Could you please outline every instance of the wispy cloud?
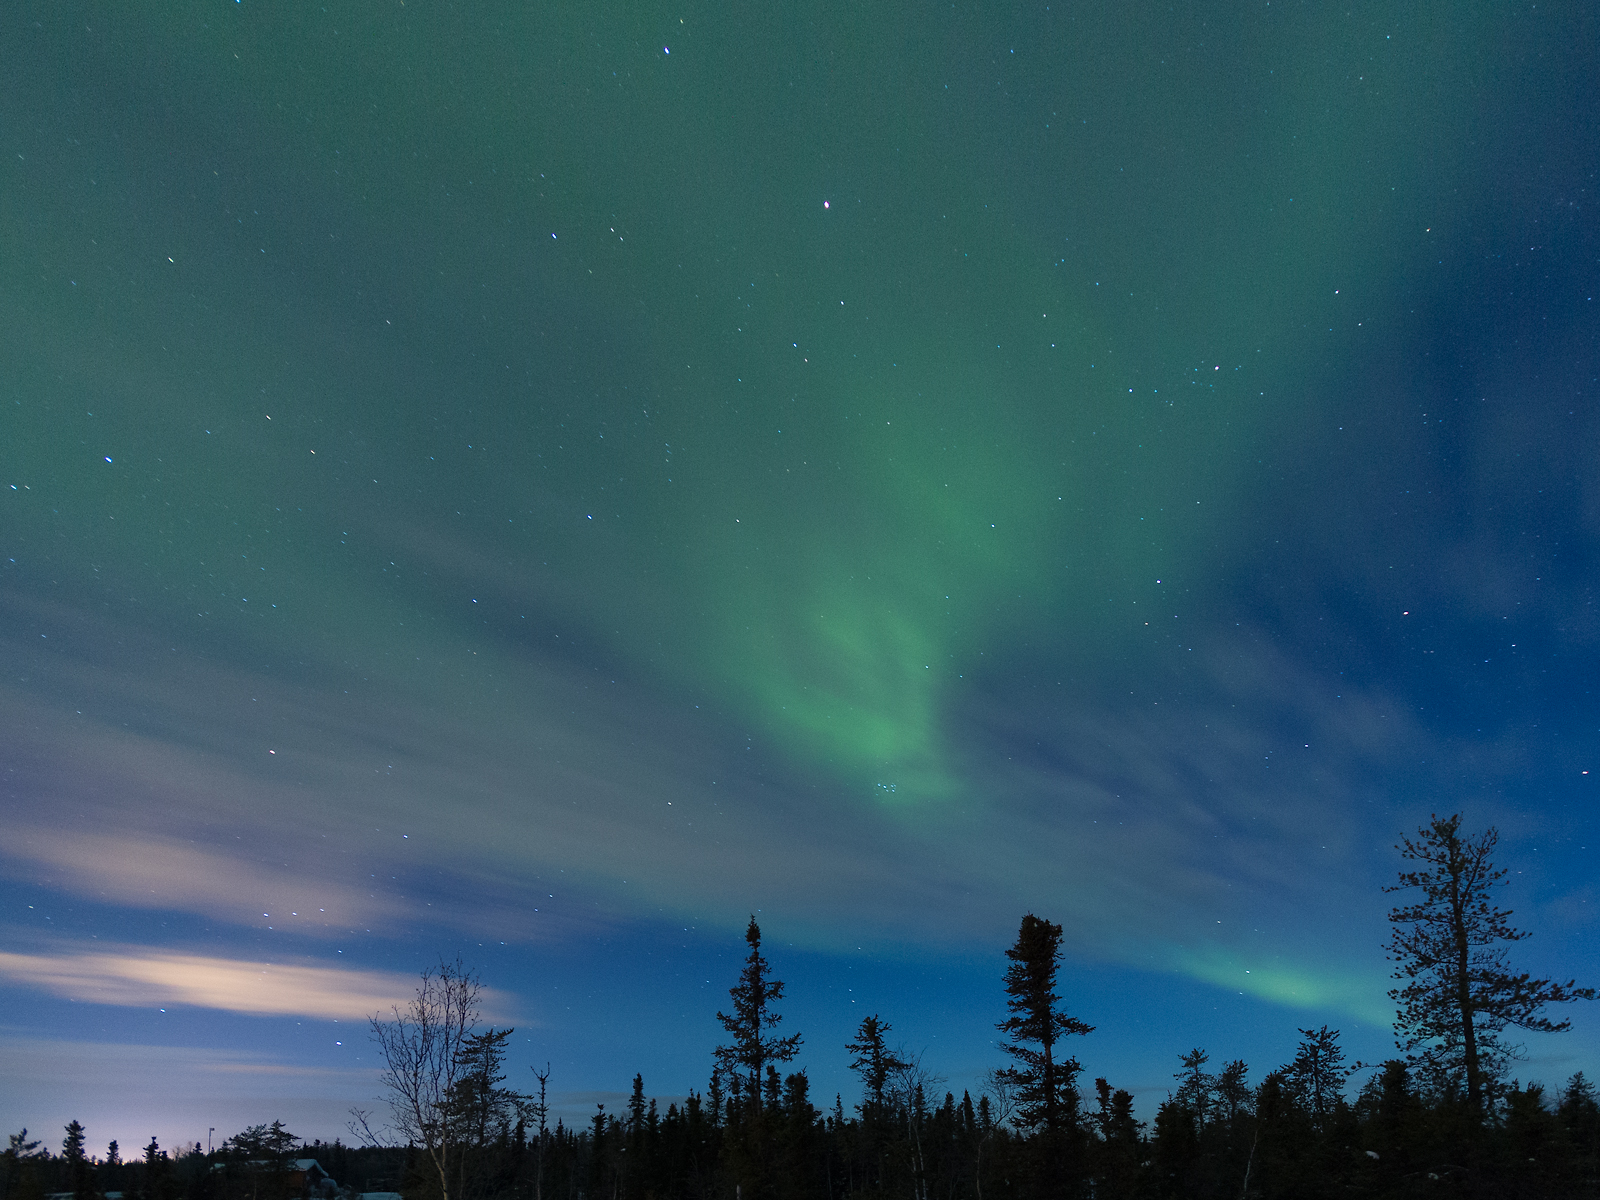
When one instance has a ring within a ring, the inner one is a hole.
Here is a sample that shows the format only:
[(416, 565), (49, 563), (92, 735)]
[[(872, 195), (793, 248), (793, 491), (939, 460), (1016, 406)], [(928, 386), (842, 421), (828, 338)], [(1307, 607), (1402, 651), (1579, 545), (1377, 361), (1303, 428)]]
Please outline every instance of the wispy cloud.
[[(383, 891), (349, 886), (318, 870), (292, 845), (287, 861), (263, 861), (248, 851), (229, 853), (212, 845), (137, 832), (93, 833), (24, 824), (12, 827), (9, 856), (22, 859), (26, 873), (41, 881), (108, 902), (144, 908), (190, 911), (241, 924), (272, 926), (305, 934), (335, 933), (392, 919), (402, 911), (402, 904)], [(264, 844), (252, 838), (251, 851)]]
[[(137, 946), (110, 950), (70, 950), (30, 954), (0, 952), (0, 976), (78, 1002), (143, 1007), (186, 1005), (251, 1015), (356, 1020), (406, 1004), (413, 998), (416, 980), (398, 973), (309, 965), (292, 965), (178, 953)], [(504, 996), (494, 992), (485, 1006), (498, 1012), (510, 1007)]]
[(286, 1094), (353, 1093), (372, 1088), (377, 1066), (355, 1067), (291, 1062), (266, 1052), (219, 1045), (183, 1046), (11, 1036), (14, 1031), (0, 1030), (6, 1052), (0, 1079), (32, 1090), (45, 1086), (92, 1087), (113, 1080), (130, 1083), (165, 1076), (180, 1077), (212, 1094), (254, 1094), (270, 1087)]

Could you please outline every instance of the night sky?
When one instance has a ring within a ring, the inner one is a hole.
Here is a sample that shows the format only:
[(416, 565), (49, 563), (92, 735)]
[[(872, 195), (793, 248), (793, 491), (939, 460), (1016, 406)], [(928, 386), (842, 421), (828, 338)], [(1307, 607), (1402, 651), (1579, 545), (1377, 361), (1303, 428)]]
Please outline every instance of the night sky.
[[(843, 1044), (871, 1012), (959, 1094), (996, 1065), (1005, 951), (1027, 910), (1065, 925), (1064, 1002), (1097, 1030), (1072, 1049), (1151, 1113), (1191, 1046), (1268, 1071), (1292, 1057), (1298, 1027), (1337, 1026), (1352, 1058), (1393, 1054), (1384, 945), (1398, 838), (1437, 810), (1498, 827), (1527, 968), (1599, 983), (1600, 407), (1600, 21), (1589, 5), (685, 4), (182, 1), (160, 5), (17, 3), (5, 11), (0, 73), (0, 1124), (46, 1135), (81, 1119), (91, 1147), (205, 1141), (271, 1119), (328, 1139), (379, 1092), (364, 1017), (408, 996), (421, 968), (459, 954), (486, 982), (486, 1017), (517, 1026), (511, 1084), (545, 1063), (567, 1121), (616, 1106), (637, 1071), (662, 1102), (704, 1085), (754, 912), (818, 1101), (858, 1098)], [(1578, 1006), (1573, 1034), (1531, 1041), (1523, 1079), (1600, 1070), (1600, 1010)]]

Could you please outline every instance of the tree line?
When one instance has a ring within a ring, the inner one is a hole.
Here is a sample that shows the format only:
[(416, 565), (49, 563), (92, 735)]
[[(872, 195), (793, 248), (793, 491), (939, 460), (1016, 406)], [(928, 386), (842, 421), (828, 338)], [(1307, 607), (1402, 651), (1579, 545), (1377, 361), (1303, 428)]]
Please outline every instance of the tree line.
[[(1492, 900), (1506, 873), (1493, 864), (1496, 832), (1465, 836), (1459, 816), (1437, 817), (1397, 848), (1408, 865), (1392, 889), (1404, 898), (1390, 913), (1397, 1056), (1378, 1064), (1348, 1063), (1335, 1028), (1303, 1029), (1295, 1058), (1255, 1079), (1242, 1059), (1215, 1065), (1201, 1047), (1178, 1056), (1171, 1092), (1148, 1124), (1135, 1118), (1132, 1094), (1098, 1077), (1086, 1088), (1072, 1046), (1094, 1029), (1065, 1010), (1057, 993), (1063, 927), (1031, 913), (1023, 916), (1004, 977), (1003, 1049), (1009, 1060), (958, 1098), (918, 1056), (889, 1041), (893, 1026), (876, 1014), (864, 1018), (844, 1052), (861, 1085), (856, 1099), (817, 1106), (805, 1070), (791, 1070), (804, 1039), (781, 1031), (784, 983), (773, 975), (754, 916), (746, 928), (747, 955), (730, 995), (706, 1088), (660, 1110), (637, 1074), (624, 1112), (597, 1111), (580, 1129), (549, 1121), (546, 1067), (526, 1092), (507, 1086), (504, 1062), (511, 1029), (481, 1028), (478, 977), (456, 961), (425, 972), (412, 1003), (370, 1023), (383, 1060), (388, 1120), (352, 1109), (359, 1147), (324, 1147), (414, 1200), (1023, 1200), (1160, 1200), (1463, 1197), (1557, 1198), (1600, 1196), (1600, 1095), (1581, 1071), (1554, 1093), (1512, 1077), (1516, 1029), (1558, 1033), (1569, 1025), (1545, 1015), (1551, 1005), (1595, 997), (1595, 990), (1517, 972), (1507, 949), (1526, 936)], [(247, 1133), (227, 1146), (239, 1167), (190, 1173), (183, 1200), (282, 1200), (307, 1182), (262, 1168), (272, 1160)], [(84, 1165), (79, 1128), (77, 1151), (42, 1157), (18, 1135), (6, 1153), (0, 1200), (24, 1199), (13, 1181), (49, 1168), (76, 1200), (94, 1200), (105, 1163)], [(153, 1139), (133, 1200), (176, 1200), (180, 1192), (154, 1190)]]
[(107, 1200), (275, 1200), (320, 1194), (294, 1166), (297, 1159), (313, 1157), (332, 1178), (344, 1182), (343, 1194), (399, 1190), (406, 1172), (404, 1148), (348, 1146), (340, 1142), (303, 1141), (279, 1122), (248, 1127), (209, 1152), (197, 1143), (166, 1149), (154, 1138), (126, 1161), (116, 1140), (109, 1142), (104, 1155), (91, 1155), (86, 1148), (86, 1129), (76, 1120), (66, 1126), (59, 1153), (54, 1153), (25, 1129), (8, 1137), (6, 1149), (0, 1153), (0, 1196), (8, 1200)]

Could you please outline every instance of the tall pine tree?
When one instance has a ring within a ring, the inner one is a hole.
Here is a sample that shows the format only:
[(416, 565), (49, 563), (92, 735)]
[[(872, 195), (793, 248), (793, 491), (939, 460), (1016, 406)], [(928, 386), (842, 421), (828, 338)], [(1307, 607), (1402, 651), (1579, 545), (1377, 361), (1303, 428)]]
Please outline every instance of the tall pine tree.
[(1022, 919), (1016, 944), (1005, 953), (1011, 962), (1005, 977), (1010, 1017), (997, 1027), (1011, 1039), (1000, 1046), (1017, 1064), (995, 1073), (1014, 1087), (1017, 1119), (1034, 1130), (1026, 1158), (1026, 1170), (1031, 1176), (1024, 1191), (1039, 1200), (1050, 1200), (1077, 1195), (1086, 1182), (1083, 1133), (1078, 1123), (1078, 1095), (1074, 1084), (1081, 1065), (1059, 1045), (1065, 1036), (1088, 1034), (1093, 1028), (1061, 1011), (1055, 988), (1063, 929), (1030, 913)]
[(1005, 954), (1012, 961), (1005, 977), (1010, 1017), (996, 1026), (1011, 1039), (1000, 1047), (1018, 1063), (1002, 1072), (1016, 1088), (1017, 1116), (1023, 1123), (1053, 1131), (1075, 1122), (1077, 1114), (1075, 1079), (1082, 1066), (1073, 1058), (1057, 1049), (1059, 1041), (1068, 1035), (1087, 1035), (1094, 1028), (1060, 1010), (1055, 988), (1063, 929), (1030, 913), (1023, 917), (1016, 943)]
[(910, 1065), (886, 1047), (885, 1036), (892, 1027), (874, 1014), (862, 1019), (855, 1040), (845, 1046), (853, 1056), (849, 1067), (861, 1076), (864, 1089), (863, 1102), (860, 1109), (864, 1122), (882, 1122), (886, 1115), (888, 1103), (887, 1090), (891, 1076)]
[(1326, 1127), (1336, 1105), (1343, 1096), (1344, 1083), (1351, 1070), (1344, 1066), (1344, 1053), (1338, 1042), (1339, 1032), (1324, 1025), (1319, 1030), (1301, 1029), (1302, 1040), (1294, 1060), (1286, 1070), (1286, 1075), (1320, 1131)]
[(794, 1059), (802, 1040), (799, 1033), (780, 1038), (773, 1031), (782, 1020), (773, 1005), (783, 997), (784, 983), (771, 977), (770, 967), (760, 951), (761, 932), (752, 914), (745, 934), (749, 950), (737, 983), (730, 990), (733, 1012), (716, 1014), (732, 1042), (716, 1049), (717, 1074), (724, 1076), (728, 1085), (727, 1122), (722, 1144), (723, 1166), (736, 1193), (750, 1198), (767, 1196), (772, 1186), (775, 1153), (774, 1136), (778, 1128), (783, 1086), (776, 1065)]
[(745, 935), (749, 951), (737, 984), (730, 989), (733, 1014), (717, 1013), (717, 1018), (732, 1039), (731, 1045), (716, 1047), (717, 1068), (739, 1083), (738, 1093), (753, 1110), (759, 1111), (762, 1103), (762, 1089), (767, 1067), (793, 1060), (802, 1041), (800, 1033), (781, 1038), (770, 1033), (782, 1020), (772, 1005), (783, 997), (784, 983), (771, 977), (769, 965), (760, 952), (761, 931), (752, 914)]
[(74, 1200), (91, 1200), (97, 1194), (93, 1184), (93, 1173), (84, 1150), (85, 1138), (84, 1128), (77, 1120), (73, 1120), (65, 1128), (66, 1137), (63, 1142), (62, 1160), (66, 1166)]
[(1389, 992), (1397, 1004), (1396, 1044), (1430, 1075), (1464, 1081), (1469, 1110), (1476, 1117), (1483, 1116), (1485, 1081), (1495, 1079), (1502, 1064), (1518, 1052), (1500, 1036), (1508, 1026), (1540, 1032), (1560, 1032), (1571, 1027), (1568, 1021), (1553, 1022), (1541, 1014), (1546, 1005), (1595, 998), (1595, 990), (1516, 973), (1507, 963), (1504, 945), (1531, 936), (1507, 923), (1512, 911), (1495, 908), (1491, 892), (1507, 874), (1491, 860), (1499, 835), (1492, 827), (1474, 839), (1460, 835), (1461, 815), (1433, 816), (1415, 841), (1404, 837), (1399, 848), (1404, 859), (1421, 864), (1420, 869), (1401, 872), (1390, 892), (1421, 890), (1420, 900), (1394, 908), (1388, 916), (1394, 926), (1388, 948), (1402, 986)]

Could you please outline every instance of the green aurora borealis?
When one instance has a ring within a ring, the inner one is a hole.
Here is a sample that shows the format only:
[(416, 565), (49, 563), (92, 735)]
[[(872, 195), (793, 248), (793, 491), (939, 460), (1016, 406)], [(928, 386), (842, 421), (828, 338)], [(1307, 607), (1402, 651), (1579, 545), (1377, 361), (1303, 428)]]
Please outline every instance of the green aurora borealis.
[[(839, 971), (873, 953), (980, 980), (1025, 909), (1066, 921), (1077, 962), (1118, 975), (1128, 1009), (1155, 1023), (1170, 986), (1241, 1000), (1240, 1025), (1359, 1022), (1383, 1053), (1382, 895), (1397, 831), (1456, 805), (1545, 853), (1535, 925), (1552, 955), (1591, 951), (1584, 844), (1595, 647), (1585, 573), (1595, 540), (1594, 411), (1594, 19), (1581, 11), (1264, 4), (1232, 9), (841, 5), (801, 8), (389, 4), (34, 5), (8, 22), (0, 166), (0, 468), (9, 841), (10, 943), (46, 958), (89, 939), (328, 965), (335, 952), (404, 975), (455, 943), (491, 938), (578, 964), (590, 944), (651, 946), (658, 924), (721, 946), (749, 913)], [(496, 980), (584, 1074), (595, 1027), (557, 1016), (521, 976)], [(315, 929), (255, 919), (326, 889)], [(694, 1060), (704, 1029), (657, 1031)], [(63, 1037), (44, 1007), (17, 1027)], [(18, 996), (55, 987), (10, 970)], [(291, 829), (301, 853), (264, 849)]]

